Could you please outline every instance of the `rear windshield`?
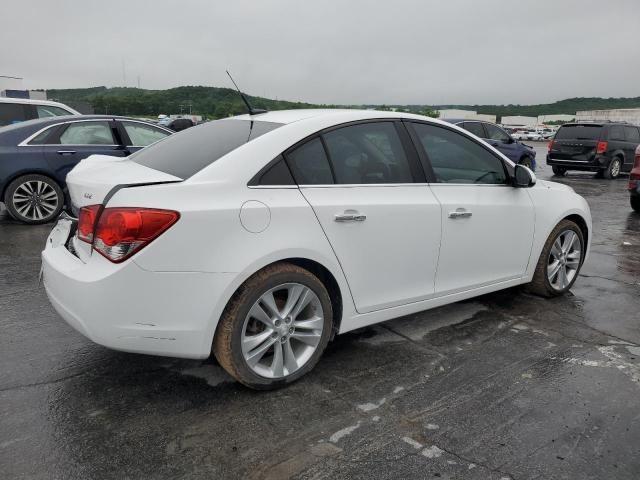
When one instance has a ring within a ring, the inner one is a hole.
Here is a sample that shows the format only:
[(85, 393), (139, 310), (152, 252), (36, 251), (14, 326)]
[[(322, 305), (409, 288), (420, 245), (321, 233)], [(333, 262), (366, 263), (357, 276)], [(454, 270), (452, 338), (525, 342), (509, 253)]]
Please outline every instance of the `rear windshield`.
[(555, 139), (588, 140), (598, 140), (600, 137), (602, 129), (602, 125), (565, 125), (560, 128), (555, 135)]
[(187, 179), (204, 168), (238, 147), (260, 136), (283, 125), (271, 122), (243, 120), (230, 120), (226, 119), (214, 121), (195, 127), (184, 130), (177, 134), (172, 135), (141, 150), (129, 158), (134, 162), (169, 174), (183, 179)]

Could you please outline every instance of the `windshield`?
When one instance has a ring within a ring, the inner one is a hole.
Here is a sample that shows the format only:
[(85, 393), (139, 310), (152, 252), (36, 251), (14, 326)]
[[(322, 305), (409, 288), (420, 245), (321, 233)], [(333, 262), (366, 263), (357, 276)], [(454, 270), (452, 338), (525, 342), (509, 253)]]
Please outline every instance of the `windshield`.
[(556, 140), (570, 139), (575, 140), (598, 140), (602, 129), (602, 125), (571, 125), (567, 126), (564, 126), (559, 129), (555, 136)]
[(185, 179), (190, 177), (233, 150), (250, 141), (283, 125), (278, 123), (259, 121), (225, 119), (214, 121), (181, 131), (179, 134), (172, 135), (141, 150), (129, 158), (136, 163)]

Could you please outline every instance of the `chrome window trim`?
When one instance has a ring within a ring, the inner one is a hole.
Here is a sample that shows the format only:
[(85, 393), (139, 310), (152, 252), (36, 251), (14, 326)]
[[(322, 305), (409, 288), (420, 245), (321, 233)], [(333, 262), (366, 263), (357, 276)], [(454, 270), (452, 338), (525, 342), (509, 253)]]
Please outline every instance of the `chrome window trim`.
[[(437, 182), (439, 183), (397, 183), (375, 184), (301, 184), (297, 186), (300, 188), (337, 188), (344, 187), (348, 188), (373, 187), (422, 187), (427, 186), (431, 187), (435, 186), (439, 186), (443, 187), (448, 186), (484, 187), (502, 187), (515, 188), (507, 183), (493, 184), (455, 183)], [(262, 186), (254, 186), (248, 188), (265, 188)]]
[[(144, 121), (114, 118), (105, 119), (95, 118), (93, 119), (86, 119), (70, 120), (57, 123), (44, 127), (28, 137), (17, 145), (19, 147), (32, 147), (55, 146), (100, 146), (109, 147), (107, 146), (117, 147), (121, 145), (115, 144), (110, 145), (102, 144), (38, 144), (32, 145), (28, 143), (39, 135), (47, 130), (63, 125), (74, 123), (89, 122), (100, 122), (123, 121), (139, 123), (157, 128), (170, 134), (176, 133), (171, 130), (157, 125), (151, 125)], [(133, 148), (145, 148), (138, 146), (129, 146)]]

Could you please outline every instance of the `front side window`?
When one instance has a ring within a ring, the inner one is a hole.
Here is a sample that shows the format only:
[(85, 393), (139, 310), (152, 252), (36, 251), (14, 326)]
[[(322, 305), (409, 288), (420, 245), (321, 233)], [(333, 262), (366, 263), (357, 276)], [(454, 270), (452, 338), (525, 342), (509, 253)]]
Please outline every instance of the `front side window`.
[(129, 122), (123, 121), (122, 124), (130, 140), (130, 146), (144, 147), (149, 145), (168, 136), (169, 133), (159, 129), (137, 122)]
[(486, 138), (504, 143), (510, 143), (510, 137), (508, 134), (498, 127), (490, 124), (486, 124), (485, 127), (487, 130), (487, 136)]
[(71, 113), (59, 107), (54, 106), (42, 105), (36, 105), (37, 114), (38, 118), (46, 118), (50, 117), (59, 116), (72, 115)]
[(482, 124), (479, 122), (464, 122), (463, 127), (464, 129), (477, 136), (480, 138), (486, 138), (486, 135), (483, 128)]
[(316, 137), (290, 152), (286, 156), (287, 161), (296, 181), (300, 185), (319, 185), (334, 184), (330, 165), (326, 156), (324, 148), (320, 139)]
[(19, 103), (0, 103), (0, 126), (10, 125), (16, 123), (21, 122), (27, 119), (24, 105)]
[(83, 122), (71, 123), (60, 136), (60, 145), (114, 145), (115, 143), (109, 122), (105, 121), (97, 121), (93, 122)]
[(394, 124), (390, 122), (379, 122), (354, 125), (333, 130), (323, 135), (325, 140), (329, 157), (335, 173), (336, 183), (341, 184), (367, 184), (412, 183), (413, 179), (409, 162)]
[(425, 151), (434, 171), (438, 183), (472, 184), (505, 184), (508, 180), (502, 161), (480, 145), (460, 133), (438, 126), (414, 123), (413, 127), (418, 138)]

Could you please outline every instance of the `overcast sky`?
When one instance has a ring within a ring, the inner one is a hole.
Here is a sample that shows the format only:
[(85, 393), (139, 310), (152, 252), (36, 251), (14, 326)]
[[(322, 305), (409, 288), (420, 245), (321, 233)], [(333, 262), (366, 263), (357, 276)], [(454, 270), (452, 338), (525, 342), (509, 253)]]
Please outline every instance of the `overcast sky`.
[(156, 90), (183, 85), (230, 86), (224, 72), (228, 67), (242, 88), (251, 94), (283, 99), (328, 103), (502, 104), (515, 103), (544, 103), (574, 96), (640, 96), (640, 0), (319, 0), (315, 1), (287, 0), (16, 0), (4, 4), (0, 37), (0, 75), (21, 76), (24, 88), (62, 88), (100, 86), (137, 86)]

